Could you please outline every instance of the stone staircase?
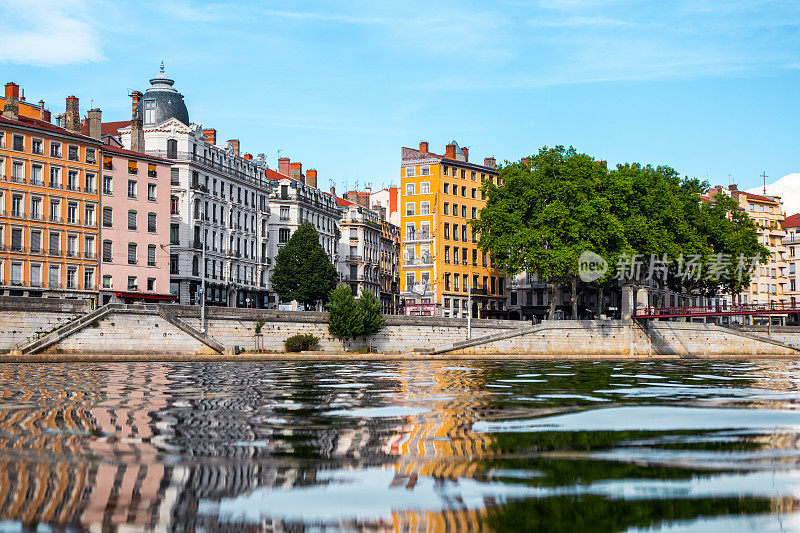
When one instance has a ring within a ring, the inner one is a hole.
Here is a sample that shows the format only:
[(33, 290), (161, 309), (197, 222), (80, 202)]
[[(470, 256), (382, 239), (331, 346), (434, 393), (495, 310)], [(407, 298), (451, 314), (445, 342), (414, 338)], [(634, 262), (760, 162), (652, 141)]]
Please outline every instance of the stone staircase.
[(515, 329), (456, 342), (438, 347), (430, 348), (418, 348), (414, 350), (415, 353), (435, 355), (448, 353), (455, 350), (473, 347), (490, 342), (507, 339), (532, 333), (546, 329), (546, 325), (541, 323), (536, 325), (528, 326)]
[(81, 330), (93, 322), (101, 319), (108, 315), (112, 310), (115, 304), (108, 304), (98, 308), (67, 323), (55, 330), (41, 337), (21, 343), (17, 346), (17, 350), (23, 355), (37, 353), (44, 350), (76, 332)]
[(41, 337), (19, 344), (16, 349), (21, 355), (25, 355), (38, 353), (58, 343), (69, 336), (102, 319), (112, 313), (132, 313), (157, 315), (218, 353), (223, 353), (225, 350), (224, 346), (212, 337), (201, 332), (176, 316), (166, 306), (147, 304), (127, 304), (111, 303), (100, 307), (65, 324), (53, 331)]

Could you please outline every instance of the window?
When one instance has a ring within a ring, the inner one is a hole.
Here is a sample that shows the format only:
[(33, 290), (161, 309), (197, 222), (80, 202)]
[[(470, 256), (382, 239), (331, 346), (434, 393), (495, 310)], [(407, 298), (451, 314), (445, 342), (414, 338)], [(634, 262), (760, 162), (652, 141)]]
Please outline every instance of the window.
[(108, 289), (112, 288), (112, 276), (110, 275), (103, 275), (102, 280), (102, 286), (104, 289)]
[(463, 218), (467, 218), (467, 207), (466, 205), (462, 205), (461, 208), (461, 217)]
[(41, 230), (32, 230), (30, 234), (30, 243), (31, 253), (41, 253), (41, 240), (42, 234)]
[(42, 217), (42, 197), (31, 197), (31, 218), (39, 221)]
[(84, 243), (84, 255), (86, 258), (93, 259), (95, 256), (95, 240), (94, 236), (86, 236)]
[(155, 202), (157, 198), (156, 197), (156, 184), (150, 183), (149, 183), (147, 188), (148, 190), (148, 201), (152, 201)]
[(92, 193), (96, 192), (95, 179), (95, 174), (91, 173), (86, 173), (84, 180), (84, 191), (88, 193)]
[(179, 214), (179, 199), (178, 197), (173, 195), (170, 199), (170, 205), (171, 215), (175, 215)]
[(156, 165), (154, 164), (148, 164), (148, 177), (155, 178), (157, 177)]
[(113, 161), (111, 156), (104, 156), (103, 159), (103, 169), (108, 170), (113, 170)]
[(50, 148), (51, 148), (50, 153), (51, 157), (61, 157), (61, 143), (53, 141), (51, 141)]
[(450, 224), (448, 223), (444, 223), (444, 239), (450, 239)]
[(415, 214), (415, 204), (412, 202), (408, 202), (410, 203), (406, 203), (406, 212), (407, 216), (414, 216)]
[(428, 215), (430, 211), (430, 203), (426, 201), (420, 203), (420, 214), (423, 215)]
[(103, 217), (102, 223), (103, 227), (108, 228), (113, 227), (113, 212), (111, 207), (103, 207), (102, 213)]
[(43, 167), (40, 165), (32, 165), (31, 176), (31, 184), (36, 185), (43, 185)]
[(453, 217), (454, 216), (458, 216), (458, 204), (453, 203), (452, 210)]
[(477, 207), (472, 207), (471, 213), (472, 215), (472, 219), (476, 219), (478, 218), (477, 213)]
[(179, 272), (179, 259), (177, 254), (170, 254), (170, 274), (178, 274)]
[(68, 159), (74, 161), (78, 161), (79, 159), (78, 150), (78, 146), (70, 145), (68, 148)]
[(171, 224), (170, 229), (170, 245), (179, 245), (180, 241), (179, 240), (179, 224)]
[(32, 150), (31, 148), (32, 153), (37, 154), (43, 154), (43, 141), (40, 139), (32, 139)]
[(13, 137), (13, 149), (16, 151), (24, 151), (24, 137), (21, 135), (16, 135), (16, 133)]
[(68, 267), (67, 272), (66, 281), (67, 281), (66, 285), (68, 289), (77, 289), (77, 267)]
[(290, 208), (287, 206), (282, 206), (280, 209), (280, 220), (284, 221), (288, 221), (289, 220)]
[(128, 198), (134, 199), (137, 198), (137, 182), (134, 180), (128, 180)]
[(152, 212), (148, 213), (148, 232), (151, 233), (157, 233), (157, 226), (156, 222), (157, 218), (156, 217), (156, 213)]
[(69, 202), (67, 210), (67, 222), (71, 224), (77, 223), (77, 214), (78, 204), (73, 202)]
[(471, 191), (471, 196), (474, 200), (476, 198), (476, 194), (477, 190), (476, 188), (472, 188)]
[(429, 194), (430, 192), (430, 183), (428, 182), (423, 182), (421, 185), (421, 193), (424, 194)]
[(156, 246), (157, 245), (153, 244), (148, 245), (147, 258), (147, 265), (151, 267), (156, 267)]
[(11, 285), (22, 285), (22, 263), (12, 263), (11, 268)]
[(12, 182), (24, 182), (24, 164), (21, 162), (16, 162), (16, 161), (12, 163)]
[(85, 268), (84, 273), (84, 290), (91, 290), (95, 288), (94, 269), (90, 268)]
[(11, 251), (18, 252), (23, 251), (23, 237), (21, 228), (12, 228), (11, 233)]
[(290, 233), (289, 229), (287, 228), (283, 228), (279, 229), (279, 243), (286, 243), (289, 241)]
[(113, 195), (113, 180), (111, 176), (105, 175), (103, 177), (103, 194), (108, 195)]
[(77, 190), (78, 174), (78, 170), (68, 170), (68, 174), (66, 186), (66, 190)]
[(453, 240), (458, 240), (458, 224), (453, 224)]
[(467, 242), (467, 227), (466, 225), (462, 225), (461, 229), (462, 235), (462, 241)]
[(177, 159), (177, 139), (169, 139), (167, 142), (167, 158), (173, 159)]
[(112, 241), (108, 240), (104, 240), (102, 244), (102, 261), (105, 263), (111, 263), (113, 259), (112, 250)]
[(59, 200), (51, 199), (50, 202), (50, 222), (61, 222), (61, 211), (60, 204)]
[[(406, 167), (406, 176), (409, 177), (413, 177), (415, 174), (415, 167), (411, 166), (412, 167)], [(414, 192), (410, 193), (413, 194), (413, 193)]]
[(41, 264), (30, 264), (30, 286), (37, 287), (41, 286), (42, 275), (41, 268)]
[(445, 215), (449, 215), (449, 209), (450, 205), (448, 202), (444, 202), (443, 207), (443, 214)]
[(60, 287), (60, 267), (57, 265), (51, 265), (49, 269), (49, 276), (48, 283), (49, 287), (55, 289)]
[(144, 124), (152, 124), (155, 122), (156, 118), (155, 119), (156, 104), (154, 100), (144, 100), (144, 115), (143, 120)]
[(95, 217), (95, 205), (86, 205), (85, 210), (84, 225), (89, 226), (93, 226), (96, 224)]
[(156, 279), (151, 277), (147, 279), (147, 291), (151, 292), (155, 291)]
[(171, 185), (180, 185), (180, 176), (179, 169), (177, 168), (171, 168), (170, 175), (171, 173)]
[(60, 188), (60, 168), (50, 166), (50, 179), (49, 186), (52, 188)]
[(50, 255), (56, 256), (60, 255), (60, 233), (51, 231), (49, 233), (49, 251)]
[(127, 279), (127, 289), (130, 291), (134, 291), (138, 290), (137, 277), (135, 276), (128, 276)]
[(14, 217), (20, 218), (24, 216), (23, 208), (22, 206), (23, 200), (23, 196), (20, 194), (13, 194), (12, 197), (11, 212), (11, 216)]
[(445, 246), (444, 249), (444, 262), (447, 264), (451, 263), (450, 262), (450, 246)]
[(471, 180), (474, 181), (476, 180), (476, 173), (475, 171), (471, 171)]
[(134, 210), (129, 210), (128, 213), (128, 230), (133, 230), (133, 231), (137, 230), (137, 212)]
[(444, 182), (443, 188), (444, 194), (449, 194), (449, 183)]
[(96, 163), (97, 159), (96, 158), (96, 153), (95, 149), (86, 148), (85, 151), (85, 162), (88, 163), (92, 164)]
[(128, 264), (133, 265), (137, 264), (137, 243), (128, 243)]

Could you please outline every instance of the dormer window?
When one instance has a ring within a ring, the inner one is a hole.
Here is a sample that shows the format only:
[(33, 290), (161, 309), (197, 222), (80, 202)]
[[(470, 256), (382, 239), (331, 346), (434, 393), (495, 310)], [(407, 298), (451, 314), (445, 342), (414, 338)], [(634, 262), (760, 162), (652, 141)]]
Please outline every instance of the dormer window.
[(145, 100), (144, 103), (144, 120), (143, 118), (145, 124), (152, 124), (155, 122), (155, 118), (156, 104), (154, 100)]

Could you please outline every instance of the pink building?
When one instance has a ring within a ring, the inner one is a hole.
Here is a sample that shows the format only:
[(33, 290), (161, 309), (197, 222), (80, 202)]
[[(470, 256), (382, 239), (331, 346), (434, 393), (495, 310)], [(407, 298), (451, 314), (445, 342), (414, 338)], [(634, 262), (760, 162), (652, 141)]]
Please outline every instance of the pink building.
[(102, 173), (100, 197), (101, 213), (100, 218), (100, 287), (101, 303), (105, 304), (113, 300), (129, 303), (136, 301), (171, 300), (170, 288), (170, 196), (171, 166), (168, 161), (111, 145), (104, 145), (101, 150), (102, 160)]

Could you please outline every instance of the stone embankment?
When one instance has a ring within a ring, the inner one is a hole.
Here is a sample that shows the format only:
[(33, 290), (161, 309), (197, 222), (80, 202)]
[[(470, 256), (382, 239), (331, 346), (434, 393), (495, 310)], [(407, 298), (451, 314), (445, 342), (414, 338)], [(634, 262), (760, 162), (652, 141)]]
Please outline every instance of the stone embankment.
[[(197, 360), (294, 358), (299, 359), (339, 357), (347, 350), (366, 345), (363, 338), (344, 344), (327, 333), (327, 313), (273, 311), (252, 309), (208, 308), (205, 332), (201, 326), (198, 308), (172, 305), (134, 305), (112, 304), (93, 310), (79, 301), (52, 299), (1, 298), (0, 306), (0, 349), (8, 354), (0, 357), (0, 361), (111, 360)], [(388, 316), (384, 329), (368, 341), (379, 354), (346, 356), (359, 359), (484, 358), (574, 357), (603, 358), (797, 356), (800, 352), (800, 328), (784, 328), (772, 332), (772, 339), (765, 332), (734, 330), (713, 325), (678, 322), (654, 322), (643, 324), (627, 321), (554, 321), (532, 326), (528, 323), (493, 320), (473, 320), (473, 339), (466, 340), (466, 321), (462, 319), (396, 316)], [(312, 333), (320, 339), (319, 354), (288, 355), (282, 353), (285, 339), (298, 333)], [(236, 351), (261, 352), (256, 355), (233, 355)]]

